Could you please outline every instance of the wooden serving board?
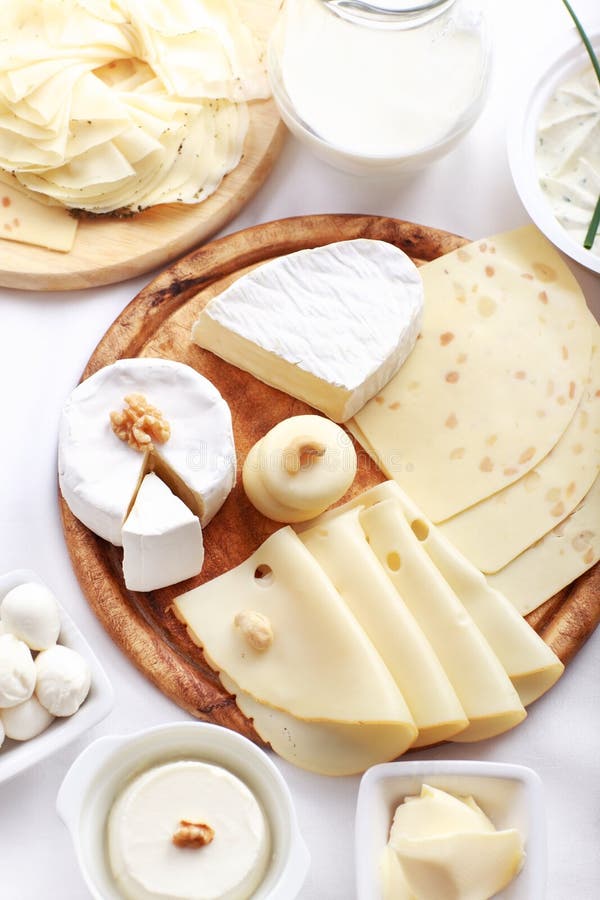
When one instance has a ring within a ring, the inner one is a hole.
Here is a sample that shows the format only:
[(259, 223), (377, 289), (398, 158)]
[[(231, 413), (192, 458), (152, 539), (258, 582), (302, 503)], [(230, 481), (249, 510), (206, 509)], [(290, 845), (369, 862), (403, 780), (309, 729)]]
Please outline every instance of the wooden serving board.
[[(210, 237), (226, 225), (252, 197), (265, 180), (280, 152), (286, 131), (273, 99), (249, 103), (250, 124), (240, 165), (226, 176), (215, 193), (199, 205), (165, 204), (148, 209), (130, 218), (121, 219), (106, 217), (80, 220), (73, 250), (63, 253), (0, 239), (0, 287), (40, 290), (72, 290), (113, 283), (139, 275), (166, 264)], [(245, 19), (257, 34), (267, 38), (283, 0), (240, 0), (245, 11)]]
[[(306, 405), (262, 383), (190, 342), (190, 327), (205, 304), (243, 272), (272, 257), (341, 240), (363, 237), (389, 241), (407, 252), (417, 263), (435, 258), (466, 243), (464, 239), (445, 232), (389, 218), (358, 215), (323, 215), (286, 219), (247, 229), (202, 247), (167, 268), (130, 303), (101, 340), (84, 371), (83, 378), (118, 359), (137, 356), (170, 358), (193, 366), (215, 384), (231, 407), (239, 470), (251, 446), (272, 426), (289, 416), (315, 412)], [(197, 717), (225, 725), (258, 740), (250, 722), (239, 711), (232, 697), (224, 690), (172, 610), (172, 599), (187, 589), (216, 577), (246, 559), (280, 525), (264, 518), (247, 501), (240, 480), (224, 505), (205, 531), (205, 565), (201, 575), (180, 585), (145, 594), (127, 591), (122, 578), (121, 551), (94, 535), (73, 516), (61, 497), (63, 528), (74, 568), (88, 602), (110, 635), (140, 670), (177, 704)], [(529, 620), (565, 663), (569, 661), (600, 621), (600, 565), (531, 615)], [(385, 478), (365, 453), (360, 451), (357, 478), (342, 502)]]

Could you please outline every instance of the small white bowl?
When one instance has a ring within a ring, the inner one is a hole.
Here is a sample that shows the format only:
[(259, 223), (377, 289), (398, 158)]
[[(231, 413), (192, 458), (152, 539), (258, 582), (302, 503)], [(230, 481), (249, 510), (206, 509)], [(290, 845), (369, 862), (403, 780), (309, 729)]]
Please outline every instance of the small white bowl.
[(517, 828), (524, 838), (526, 855), (524, 865), (519, 875), (497, 898), (504, 900), (544, 900), (546, 887), (546, 822), (542, 782), (534, 771), (523, 766), (475, 761), (417, 761), (382, 764), (368, 769), (361, 781), (357, 803), (355, 837), (357, 900), (381, 900), (379, 862), (388, 839), (394, 811), (406, 796), (418, 794), (423, 783), (459, 795), (472, 795), (497, 829)]
[[(589, 57), (577, 31), (573, 30), (569, 35), (544, 53), (541, 62), (533, 67), (527, 79), (514, 94), (514, 107), (508, 124), (507, 137), (508, 158), (514, 183), (522, 202), (531, 218), (551, 242), (571, 258), (592, 271), (600, 274), (600, 256), (586, 249), (565, 230), (556, 219), (551, 207), (540, 186), (535, 160), (536, 133), (537, 125), (544, 107), (558, 86), (589, 63)], [(597, 28), (588, 33), (594, 50), (600, 54), (600, 32)]]
[[(112, 708), (114, 700), (113, 689), (102, 667), (82, 633), (59, 602), (61, 623), (59, 643), (76, 651), (85, 658), (91, 668), (91, 688), (88, 696), (80, 708), (73, 716), (56, 719), (44, 732), (28, 741), (20, 742), (6, 739), (0, 750), (0, 783), (8, 780), (80, 737), (84, 732), (104, 719)], [(23, 568), (0, 575), (0, 604), (9, 591), (21, 584), (29, 582), (45, 584), (35, 572)]]
[(265, 752), (237, 733), (215, 725), (198, 722), (184, 722), (158, 726), (131, 735), (100, 738), (85, 749), (72, 766), (61, 785), (57, 799), (57, 812), (70, 831), (83, 877), (95, 900), (122, 900), (110, 871), (106, 853), (106, 822), (115, 798), (132, 777), (159, 763), (181, 759), (197, 759), (221, 766), (239, 777), (253, 792), (261, 804), (269, 823), (273, 848), (269, 867), (262, 883), (253, 896), (253, 900), (294, 900), (304, 883), (310, 862), (308, 851), (299, 830), (290, 792), (281, 774)]

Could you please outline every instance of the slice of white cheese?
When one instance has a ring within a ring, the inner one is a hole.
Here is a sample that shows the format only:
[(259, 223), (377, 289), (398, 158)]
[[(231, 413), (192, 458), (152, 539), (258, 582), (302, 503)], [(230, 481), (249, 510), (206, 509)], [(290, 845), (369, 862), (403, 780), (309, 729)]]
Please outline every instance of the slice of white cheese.
[(453, 517), (440, 525), (441, 531), (471, 562), (485, 573), (496, 572), (538, 540), (573, 510), (590, 489), (600, 469), (600, 328), (594, 327), (596, 345), (593, 349), (590, 370), (578, 408), (561, 438), (547, 456), (520, 479), (497, 493)]
[(402, 755), (409, 747), (406, 728), (403, 724), (341, 723), (306, 721), (260, 703), (243, 691), (222, 672), (220, 678), (226, 690), (235, 696), (237, 705), (244, 715), (251, 719), (258, 734), (280, 757), (299, 767), (324, 776), (348, 776), (362, 773), (371, 766), (393, 760)]
[[(187, 625), (192, 637), (203, 649), (208, 662), (215, 670), (225, 672), (244, 691), (260, 702), (303, 719), (352, 723), (386, 723), (404, 726), (407, 745), (416, 737), (417, 730), (402, 695), (378, 653), (329, 580), (290, 527), (286, 527), (273, 534), (249, 559), (234, 569), (177, 598), (174, 605), (177, 613)], [(255, 649), (241, 628), (236, 627), (236, 617), (246, 610), (267, 618), (273, 636), (272, 643), (263, 650)]]
[(351, 417), (393, 377), (412, 350), (421, 326), (423, 305), (422, 279), (409, 257), (393, 245), (382, 241), (359, 239), (301, 251), (272, 260), (246, 274), (208, 304), (193, 327), (191, 340), (268, 384), (303, 400), (339, 423)]
[(136, 591), (149, 591), (177, 583), (198, 574), (202, 568), (204, 557), (202, 532), (199, 519), (169, 489), (153, 472), (144, 477), (133, 506), (122, 529), (123, 551), (123, 568), (125, 583), (128, 589)]
[(589, 370), (594, 324), (577, 281), (556, 250), (532, 225), (466, 246), (429, 263), (421, 269), (426, 299), (422, 335), (408, 361), (386, 387), (355, 416), (357, 426), (380, 458), (382, 469), (402, 486), (431, 520), (439, 523), (506, 487), (527, 473), (547, 455), (561, 437), (574, 414)]
[(488, 583), (507, 597), (521, 615), (526, 615), (576, 579), (600, 560), (600, 477), (598, 477), (583, 500), (573, 512), (539, 541), (494, 575), (487, 576)]
[(503, 831), (458, 833), (420, 839), (413, 841), (405, 837), (396, 849), (408, 886), (419, 900), (440, 900), (447, 897), (456, 900), (482, 900), (496, 896), (517, 875), (523, 860), (523, 841), (519, 832), (513, 829)]
[(447, 739), (468, 725), (468, 720), (443, 668), (421, 629), (390, 581), (366, 540), (359, 521), (360, 507), (304, 532), (299, 537), (333, 583), (379, 652), (406, 700), (419, 731), (414, 747), (423, 746)]
[(460, 741), (478, 740), (494, 736), (518, 724), (526, 715), (517, 693), (500, 662), (462, 604), (431, 560), (411, 529), (397, 503), (392, 500), (387, 500), (361, 512), (360, 520), (368, 541), (392, 582), (417, 620), (437, 655), (470, 721), (468, 728), (456, 735), (454, 739)]
[(361, 504), (367, 509), (385, 500), (396, 502), (423, 548), (470, 615), (511, 679), (525, 707), (548, 690), (557, 680), (564, 670), (564, 666), (553, 652), (528, 624), (510, 601), (500, 591), (493, 588), (482, 574), (449, 542), (440, 529), (426, 519), (416, 505), (395, 482), (388, 481), (366, 491), (344, 505), (321, 516), (314, 525), (314, 530), (330, 528), (335, 519)]
[[(144, 474), (152, 468), (200, 519), (204, 527), (220, 508), (235, 482), (236, 462), (230, 411), (219, 392), (209, 381), (189, 366), (160, 358), (122, 359), (98, 371), (75, 388), (62, 411), (59, 435), (59, 481), (63, 496), (72, 512), (96, 534), (118, 546), (122, 543), (121, 530)], [(150, 404), (158, 408), (170, 425), (171, 435), (165, 444), (156, 444), (152, 456), (143, 455), (119, 439), (112, 430), (109, 412), (122, 410), (125, 404), (124, 398), (133, 393), (142, 394)]]
[(56, 251), (69, 252), (74, 244), (78, 222), (61, 206), (52, 206), (35, 200), (13, 187), (10, 174), (0, 172), (0, 237), (12, 241), (29, 244)]

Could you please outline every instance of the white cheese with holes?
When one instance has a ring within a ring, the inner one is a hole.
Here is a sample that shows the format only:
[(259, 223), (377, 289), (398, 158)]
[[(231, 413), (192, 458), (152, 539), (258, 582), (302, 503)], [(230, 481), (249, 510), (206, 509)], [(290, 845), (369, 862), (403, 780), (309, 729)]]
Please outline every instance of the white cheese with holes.
[[(291, 528), (285, 527), (274, 533), (243, 564), (174, 599), (174, 612), (186, 623), (191, 636), (203, 649), (208, 664), (219, 672), (223, 672), (256, 701), (302, 719), (346, 723), (392, 724), (404, 729), (404, 750), (413, 742), (418, 732), (401, 693), (377, 651), (328, 578)], [(273, 634), (273, 642), (264, 650), (254, 648), (236, 623), (237, 614), (247, 609), (268, 618)]]
[[(59, 481), (63, 496), (73, 514), (96, 534), (118, 546), (122, 544), (122, 527), (145, 474), (154, 468), (159, 475), (206, 525), (220, 508), (235, 483), (236, 463), (230, 411), (217, 389), (205, 378), (189, 366), (160, 358), (122, 359), (98, 371), (75, 388), (62, 411), (59, 436)], [(112, 430), (109, 412), (122, 410), (125, 406), (124, 397), (132, 393), (142, 394), (150, 404), (158, 408), (170, 425), (171, 435), (165, 444), (156, 444), (152, 455), (140, 453), (119, 439)]]
[(144, 478), (131, 511), (122, 530), (123, 546), (123, 570), (127, 589), (138, 591), (150, 591), (174, 584), (196, 575), (201, 571), (204, 558), (202, 531), (199, 519), (188, 508), (154, 473), (150, 473)]
[(339, 423), (351, 417), (384, 387), (411, 353), (422, 325), (423, 289), (420, 274), (408, 256), (389, 242), (358, 238), (276, 258), (246, 274), (209, 303), (193, 327), (191, 340), (266, 383), (304, 401)]

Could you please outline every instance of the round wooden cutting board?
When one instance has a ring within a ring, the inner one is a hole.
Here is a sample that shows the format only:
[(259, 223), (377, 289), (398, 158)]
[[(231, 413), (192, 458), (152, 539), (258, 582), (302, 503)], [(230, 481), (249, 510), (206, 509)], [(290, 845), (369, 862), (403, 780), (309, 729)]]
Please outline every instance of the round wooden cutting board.
[[(130, 303), (99, 343), (84, 372), (84, 378), (122, 357), (165, 357), (191, 365), (215, 384), (231, 407), (239, 470), (251, 446), (274, 424), (289, 416), (315, 412), (306, 405), (264, 384), (191, 343), (190, 327), (206, 303), (250, 267), (285, 253), (358, 237), (386, 240), (407, 252), (418, 263), (436, 258), (461, 246), (467, 241), (449, 233), (385, 217), (353, 215), (322, 215), (287, 219), (250, 228), (204, 246), (167, 268)], [(171, 610), (175, 596), (226, 571), (243, 561), (280, 525), (263, 517), (250, 505), (239, 482), (205, 532), (205, 563), (202, 575), (174, 587), (144, 594), (127, 591), (122, 578), (121, 551), (96, 536), (77, 520), (60, 498), (63, 527), (74, 568), (88, 602), (110, 635), (137, 667), (176, 703), (195, 716), (231, 727), (258, 741), (251, 724), (241, 713)], [(528, 620), (566, 663), (571, 659), (600, 620), (600, 569), (598, 565), (573, 585), (532, 613)], [(361, 451), (357, 478), (342, 502), (385, 479), (379, 469)]]
[[(199, 205), (165, 204), (150, 208), (130, 218), (117, 219), (107, 216), (80, 220), (73, 248), (68, 254), (0, 239), (0, 287), (36, 290), (72, 290), (119, 282), (164, 265), (206, 240), (226, 225), (252, 197), (267, 177), (282, 148), (286, 131), (273, 99), (249, 103), (250, 123), (242, 158), (237, 168), (225, 177), (215, 193)], [(256, 33), (267, 38), (283, 0), (241, 0), (247, 21)]]

